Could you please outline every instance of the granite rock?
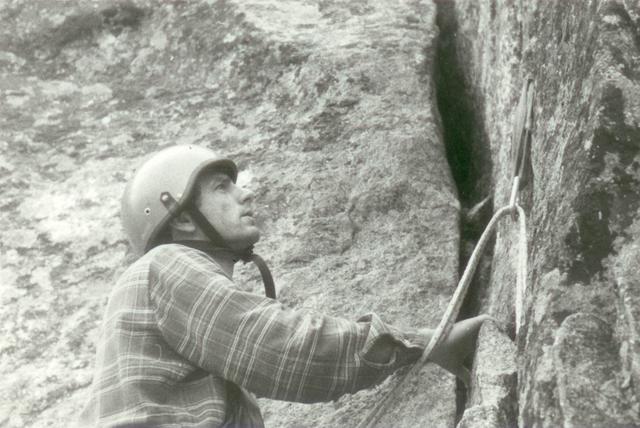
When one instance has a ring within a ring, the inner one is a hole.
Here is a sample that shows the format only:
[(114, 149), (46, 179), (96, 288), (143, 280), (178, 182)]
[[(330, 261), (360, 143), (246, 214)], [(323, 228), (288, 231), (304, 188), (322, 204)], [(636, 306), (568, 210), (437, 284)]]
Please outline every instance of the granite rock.
[[(638, 4), (630, 1), (547, 2), (543, 1), (519, 2), (500, 1), (480, 2), (459, 0), (448, 14), (456, 25), (456, 49), (482, 138), (471, 149), (491, 158), (490, 185), (496, 209), (508, 203), (511, 186), (513, 125), (523, 82), (530, 75), (536, 83), (533, 138), (528, 163), (527, 184), (520, 190), (520, 203), (528, 214), (529, 268), (529, 292), (525, 300), (525, 325), (518, 338), (518, 426), (635, 426), (640, 424), (637, 378), (638, 282), (635, 266), (638, 241), (637, 225), (640, 203), (638, 172), (640, 164), (640, 62)], [(514, 222), (504, 221), (497, 232), (488, 296), (483, 308), (513, 326), (516, 247), (518, 236)]]
[[(175, 143), (207, 146), (238, 160), (241, 183), (255, 192), (257, 219), (265, 233), (256, 250), (270, 262), (283, 303), (351, 318), (373, 311), (399, 327), (422, 327), (436, 324), (453, 290), (458, 270), (458, 200), (445, 157), (431, 75), (434, 60), (435, 6), (427, 1), (392, 3), (381, 1), (203, 1), (199, 2), (123, 1), (13, 1), (0, 3), (0, 182), (3, 188), (0, 246), (3, 284), (0, 372), (4, 379), (1, 393), (0, 424), (7, 426), (67, 426), (81, 407), (91, 380), (94, 353), (103, 307), (114, 280), (131, 261), (118, 217), (120, 197), (127, 179), (146, 154)], [(268, 426), (354, 426), (396, 380), (392, 379), (379, 388), (346, 397), (334, 403), (311, 405), (262, 402)], [(394, 420), (400, 425), (451, 426), (456, 413), (453, 377), (429, 364), (411, 395), (402, 398), (409, 411)], [(259, 274), (248, 265), (238, 270), (238, 285), (260, 292)]]

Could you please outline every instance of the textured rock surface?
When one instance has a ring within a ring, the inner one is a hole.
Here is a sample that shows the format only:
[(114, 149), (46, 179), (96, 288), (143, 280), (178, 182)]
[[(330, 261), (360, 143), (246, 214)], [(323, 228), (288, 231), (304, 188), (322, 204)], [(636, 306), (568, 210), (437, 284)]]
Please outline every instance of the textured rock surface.
[[(535, 129), (530, 157), (530, 178), (521, 195), (521, 203), (529, 214), (529, 277), (531, 291), (526, 300), (526, 323), (518, 342), (519, 426), (640, 426), (638, 326), (640, 275), (637, 270), (639, 237), (640, 170), (640, 8), (632, 1), (482, 2), (457, 0), (450, 17), (457, 26), (456, 46), (480, 128), (486, 139), (471, 149), (481, 152), (483, 144), (491, 155), (494, 205), (499, 208), (507, 203), (510, 189), (510, 142), (515, 110), (524, 77), (531, 73), (537, 84)], [(505, 221), (498, 233), (495, 245), (491, 287), (484, 307), (504, 320), (513, 323), (513, 292), (515, 281), (516, 227)]]
[[(400, 327), (434, 325), (448, 302), (458, 271), (458, 204), (438, 128), (430, 70), (434, 62), (435, 6), (429, 2), (335, 1), (80, 2), (0, 1), (0, 180), (3, 190), (0, 244), (2, 291), (0, 370), (2, 377), (0, 424), (7, 426), (66, 426), (79, 409), (90, 381), (95, 341), (105, 299), (115, 276), (122, 272), (127, 247), (118, 221), (119, 199), (127, 178), (145, 153), (175, 143), (208, 145), (237, 159), (242, 170), (241, 182), (256, 191), (259, 220), (266, 234), (258, 249), (271, 263), (282, 301), (352, 318), (373, 310)], [(439, 369), (429, 365), (390, 420), (394, 426), (452, 426), (455, 413), (454, 381)], [(263, 402), (268, 426), (352, 426), (373, 406), (394, 379), (381, 387), (328, 404), (308, 406)], [(240, 281), (259, 290), (259, 273), (247, 267), (239, 270)]]
[(473, 386), (466, 408), (457, 428), (472, 427), (511, 427), (517, 425), (517, 366), (515, 356), (515, 345), (509, 338), (492, 323), (487, 323), (482, 327), (479, 337), (473, 368), (471, 375)]

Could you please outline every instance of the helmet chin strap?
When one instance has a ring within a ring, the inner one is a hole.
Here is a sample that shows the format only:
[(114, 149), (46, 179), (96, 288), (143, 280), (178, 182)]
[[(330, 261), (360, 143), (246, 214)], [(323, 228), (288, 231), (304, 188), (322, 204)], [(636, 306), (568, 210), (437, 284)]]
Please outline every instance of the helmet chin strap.
[[(231, 249), (219, 233), (193, 203), (188, 203), (185, 208), (191, 215), (195, 223), (207, 237), (212, 245), (216, 248), (230, 252), (240, 260), (246, 263), (252, 261), (259, 269), (265, 289), (265, 294), (267, 298), (276, 299), (275, 284), (270, 271), (265, 261), (258, 255), (253, 252), (253, 245), (241, 251)], [(161, 195), (161, 201), (172, 214), (176, 214), (180, 209), (177, 202), (170, 193), (164, 191)]]

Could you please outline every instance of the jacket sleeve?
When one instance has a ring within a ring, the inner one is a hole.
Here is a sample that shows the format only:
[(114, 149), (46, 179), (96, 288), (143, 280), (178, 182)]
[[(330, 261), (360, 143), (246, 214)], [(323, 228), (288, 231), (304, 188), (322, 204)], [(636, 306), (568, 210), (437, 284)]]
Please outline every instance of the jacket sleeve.
[(307, 402), (327, 401), (378, 383), (396, 369), (418, 359), (424, 348), (426, 339), (416, 332), (403, 333), (384, 323), (375, 315), (369, 315), (354, 322), (334, 317), (325, 316), (306, 310), (290, 310), (274, 300), (238, 290), (214, 262), (203, 254), (190, 249), (178, 250), (176, 246), (166, 246), (164, 250), (156, 251), (150, 271), (150, 299), (156, 310), (159, 329), (168, 344), (189, 361), (210, 372), (236, 383), (259, 396), (288, 401)]

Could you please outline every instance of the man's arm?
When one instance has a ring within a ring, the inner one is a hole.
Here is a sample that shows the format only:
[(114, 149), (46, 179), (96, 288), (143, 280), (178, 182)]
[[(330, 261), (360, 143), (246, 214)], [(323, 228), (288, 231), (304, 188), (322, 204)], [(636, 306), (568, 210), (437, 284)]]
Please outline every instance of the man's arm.
[(169, 248), (157, 251), (152, 272), (150, 297), (156, 308), (159, 329), (167, 342), (181, 355), (200, 367), (225, 378), (261, 396), (282, 400), (304, 402), (326, 401), (376, 384), (399, 367), (418, 359), (427, 343), (428, 334), (412, 332), (406, 334), (384, 323), (375, 314), (355, 322), (302, 310), (289, 310), (274, 300), (237, 290), (205, 256), (190, 249), (180, 250), (175, 245)]

